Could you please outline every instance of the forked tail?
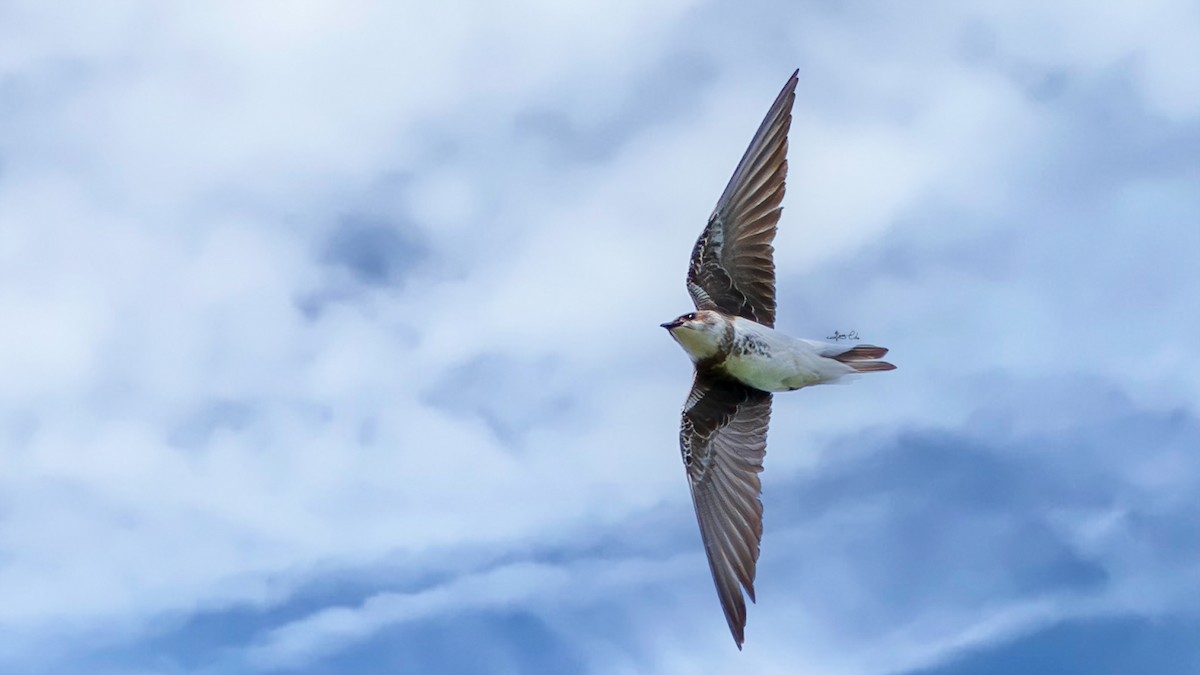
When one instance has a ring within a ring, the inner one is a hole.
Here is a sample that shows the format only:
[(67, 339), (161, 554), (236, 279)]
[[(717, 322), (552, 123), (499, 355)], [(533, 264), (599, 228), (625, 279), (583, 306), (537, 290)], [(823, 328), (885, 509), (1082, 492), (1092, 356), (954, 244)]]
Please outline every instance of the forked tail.
[(889, 351), (885, 348), (869, 345), (859, 345), (839, 354), (830, 357), (849, 366), (858, 372), (888, 371), (897, 368), (893, 364), (879, 360)]

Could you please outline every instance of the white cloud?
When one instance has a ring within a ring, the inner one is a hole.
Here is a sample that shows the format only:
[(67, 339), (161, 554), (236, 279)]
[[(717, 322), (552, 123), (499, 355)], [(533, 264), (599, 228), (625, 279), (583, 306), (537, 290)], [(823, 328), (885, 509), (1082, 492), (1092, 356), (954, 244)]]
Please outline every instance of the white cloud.
[(588, 561), (568, 567), (541, 564), (519, 563), (463, 576), (433, 588), (412, 593), (386, 593), (372, 596), (355, 608), (341, 607), (325, 609), (275, 630), (247, 654), (249, 661), (267, 669), (288, 668), (307, 663), (315, 656), (342, 649), (396, 623), (414, 622), (464, 611), (491, 611), (539, 606), (559, 612), (568, 607), (599, 600), (607, 593), (633, 584), (668, 583), (681, 566), (680, 559), (650, 562), (636, 559)]
[[(803, 75), (792, 142), (792, 177), (778, 244), (783, 326), (807, 332), (853, 327), (895, 350), (896, 374), (779, 399), (769, 469), (781, 481), (836, 460), (846, 437), (868, 424), (882, 436), (909, 427), (957, 428), (999, 404), (984, 395), (997, 375), (1051, 379), (1081, 373), (1122, 386), (1138, 405), (1196, 410), (1196, 367), (1189, 364), (1195, 176), (1171, 167), (1105, 174), (1113, 189), (1055, 190), (1064, 167), (1080, 173), (1097, 138), (1072, 136), (1090, 96), (1119, 107), (1104, 82), (1127, 77), (1147, 124), (1195, 125), (1195, 72), (1185, 69), (1196, 9), (1164, 0), (1143, 13), (1074, 3), (948, 5), (921, 13), (780, 7), (762, 41), (728, 9), (687, 2), (509, 5), (378, 3), (214, 3), (182, 9), (132, 2), (100, 12), (11, 2), (0, 14), (0, 270), (1, 442), (0, 623), (48, 646), (113, 623), (132, 627), (115, 640), (132, 642), (156, 616), (283, 600), (318, 567), (371, 566), (400, 553), (428, 565), (467, 549), (488, 561), (526, 556), (531, 541), (560, 546), (660, 508), (687, 513), (672, 424), (688, 381), (687, 362), (654, 326), (687, 305), (681, 282), (688, 249), (771, 95), (798, 60)], [(817, 613), (754, 607), (751, 644), (739, 662), (769, 672), (806, 654), (819, 672), (880, 672), (893, 663), (920, 663), (1078, 609), (1073, 600), (1004, 598), (965, 624), (918, 617), (860, 658), (842, 660), (821, 642), (857, 649), (861, 635), (835, 635)], [(384, 593), (357, 612), (331, 608), (270, 634), (267, 650), (300, 665), (402, 619), (546, 602), (520, 580), (540, 563), (523, 561), (409, 596)], [(658, 671), (677, 672), (732, 654), (696, 550), (688, 582), (699, 586), (664, 609), (629, 601)], [(363, 284), (327, 258), (331, 232), (360, 215), (396, 228), (413, 251), (397, 284)], [(1130, 467), (1130, 482), (1182, 494), (1176, 451)], [(599, 641), (564, 631), (564, 638), (614, 669), (643, 670)], [(521, 432), (510, 439), (455, 398), (503, 396), (493, 413)], [(660, 572), (615, 572), (605, 592), (632, 593)], [(698, 63), (696, 91), (682, 92), (668, 63)], [(1048, 102), (1031, 93), (1030, 82), (1057, 72), (1065, 82)], [(691, 106), (639, 114), (646, 92)], [(575, 588), (580, 568), (552, 568), (557, 589)], [(1043, 415), (1024, 418), (1033, 430), (1056, 428), (1050, 399)], [(495, 381), (470, 377), (478, 363), (495, 364)], [(789, 620), (821, 637), (795, 643)], [(1077, 527), (1102, 539), (1090, 510)], [(783, 518), (770, 520), (767, 537), (783, 538)], [(560, 406), (517, 414), (523, 401)], [(1151, 143), (1131, 128), (1128, 144)]]

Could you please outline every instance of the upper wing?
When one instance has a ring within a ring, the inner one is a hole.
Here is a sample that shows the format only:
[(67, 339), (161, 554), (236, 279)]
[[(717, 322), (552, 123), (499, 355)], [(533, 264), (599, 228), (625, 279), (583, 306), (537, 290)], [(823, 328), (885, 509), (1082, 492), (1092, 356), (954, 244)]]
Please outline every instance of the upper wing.
[(720, 375), (698, 371), (682, 415), (680, 443), (703, 541), (716, 587), (729, 627), (739, 648), (743, 644), (747, 609), (741, 588), (754, 600), (753, 584), (762, 531), (761, 485), (758, 474), (762, 469), (772, 396)]
[(762, 122), (694, 247), (688, 273), (688, 289), (698, 309), (714, 309), (753, 320), (764, 325), (773, 326), (775, 314), (775, 280), (772, 243), (780, 215), (787, 170), (786, 156), (798, 70), (788, 81)]

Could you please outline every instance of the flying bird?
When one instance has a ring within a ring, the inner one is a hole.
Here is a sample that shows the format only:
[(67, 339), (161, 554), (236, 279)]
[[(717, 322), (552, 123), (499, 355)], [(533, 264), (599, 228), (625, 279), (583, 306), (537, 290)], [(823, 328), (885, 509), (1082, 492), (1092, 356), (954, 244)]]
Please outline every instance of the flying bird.
[(795, 338), (774, 330), (776, 307), (773, 244), (785, 189), (789, 132), (798, 70), (783, 87), (757, 131), (692, 250), (686, 285), (696, 309), (662, 325), (694, 362), (694, 382), (682, 410), (680, 445), (704, 546), (722, 608), (738, 649), (742, 649), (746, 619), (744, 592), (754, 602), (754, 583), (762, 531), (761, 483), (758, 475), (762, 470), (773, 393), (831, 382), (853, 373), (893, 370), (894, 365), (880, 360), (888, 350), (870, 345), (853, 346)]

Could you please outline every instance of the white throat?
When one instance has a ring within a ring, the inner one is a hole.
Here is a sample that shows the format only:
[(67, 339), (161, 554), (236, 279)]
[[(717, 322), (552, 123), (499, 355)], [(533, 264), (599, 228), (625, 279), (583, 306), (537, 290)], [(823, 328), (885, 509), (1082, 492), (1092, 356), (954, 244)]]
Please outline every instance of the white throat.
[(696, 330), (685, 327), (680, 327), (671, 331), (671, 335), (689, 355), (693, 361), (699, 361), (711, 358), (717, 355), (721, 348), (722, 336), (719, 331), (714, 329)]

